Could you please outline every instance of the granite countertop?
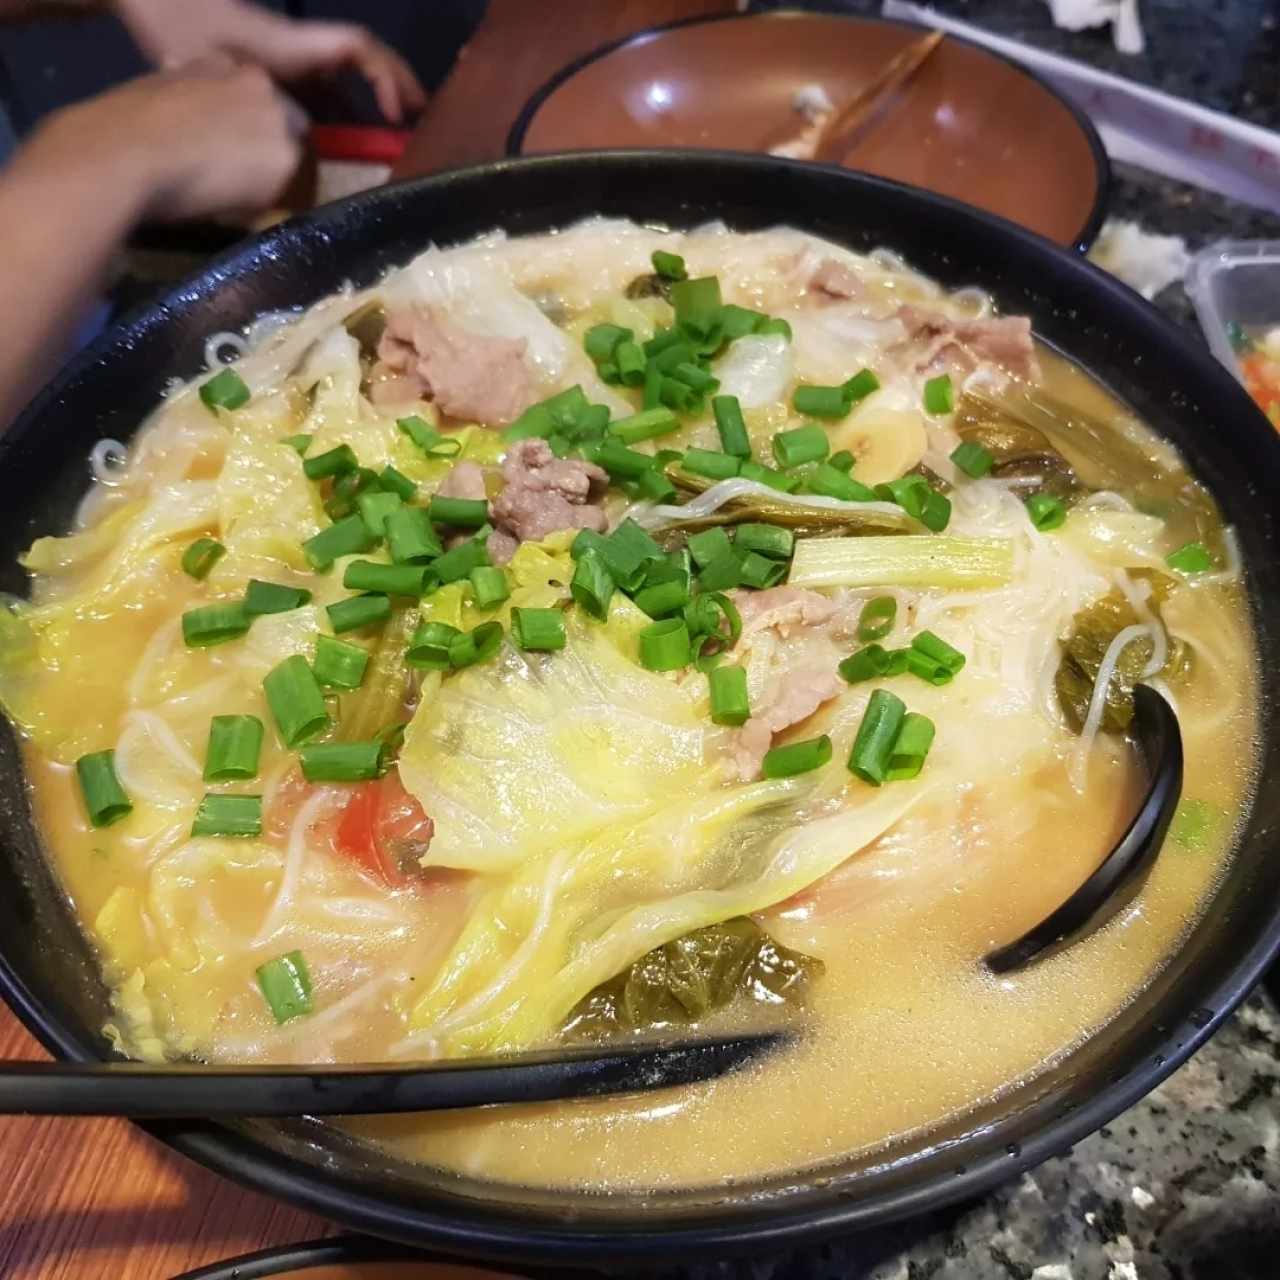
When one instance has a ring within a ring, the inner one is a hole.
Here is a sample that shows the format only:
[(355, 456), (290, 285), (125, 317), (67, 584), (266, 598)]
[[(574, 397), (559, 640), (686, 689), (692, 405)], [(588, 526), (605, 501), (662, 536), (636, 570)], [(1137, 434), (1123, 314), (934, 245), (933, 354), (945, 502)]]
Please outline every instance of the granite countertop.
[[(1060, 1158), (1054, 1158), (982, 1200), (899, 1227), (791, 1255), (704, 1267), (682, 1274), (703, 1280), (746, 1276), (754, 1280), (1150, 1280), (1277, 1280), (1280, 1276), (1280, 1012), (1261, 986), (1209, 1044), (1148, 1097)], [(1280, 6), (1273, 0), (1140, 0), (1148, 48), (1135, 58), (1116, 53), (1105, 30), (1069, 34), (1053, 27), (1044, 0), (931, 0), (941, 11), (1270, 127), (1280, 126)], [(1109, 212), (1153, 232), (1183, 236), (1192, 252), (1219, 238), (1280, 237), (1280, 217), (1127, 165), (1117, 165)], [(1200, 333), (1184, 290), (1175, 283), (1155, 299), (1162, 309)], [(804, 7), (876, 13), (879, 4), (848, 1)]]

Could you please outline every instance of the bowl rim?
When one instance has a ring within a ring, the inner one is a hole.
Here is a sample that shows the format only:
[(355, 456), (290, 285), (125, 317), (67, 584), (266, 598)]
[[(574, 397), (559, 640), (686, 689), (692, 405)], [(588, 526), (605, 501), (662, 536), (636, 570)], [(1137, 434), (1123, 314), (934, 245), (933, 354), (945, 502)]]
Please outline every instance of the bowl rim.
[[(524, 157), (524, 141), (538, 111), (549, 97), (586, 67), (622, 49), (644, 43), (681, 28), (738, 20), (788, 20), (818, 18), (927, 31), (927, 26), (906, 20), (877, 15), (785, 8), (758, 11), (727, 12), (697, 15), (649, 27), (604, 43), (564, 64), (536, 89), (520, 109), (507, 134), (504, 153), (511, 158)], [(945, 38), (977, 50), (1026, 77), (1057, 102), (1071, 115), (1090, 148), (1095, 172), (1095, 197), (1082, 227), (1065, 247), (1086, 254), (1099, 234), (1107, 213), (1113, 181), (1110, 159), (1098, 131), (1089, 115), (1036, 71), (975, 40), (948, 32)], [(542, 154), (575, 154), (562, 151)], [(846, 171), (863, 174), (861, 170), (850, 169)], [(748, 155), (763, 154), (745, 150)], [(706, 149), (713, 154), (720, 149)]]
[[(921, 1182), (861, 1200), (833, 1194), (817, 1204), (796, 1203), (791, 1196), (763, 1197), (739, 1215), (646, 1226), (640, 1218), (604, 1225), (574, 1216), (529, 1218), (508, 1207), (431, 1195), (378, 1192), (359, 1185), (359, 1172), (335, 1172), (282, 1151), (236, 1129), (202, 1119), (142, 1123), (139, 1127), (183, 1154), (239, 1183), (389, 1241), (424, 1242), (460, 1257), (583, 1267), (607, 1261), (708, 1257), (795, 1246), (910, 1218), (986, 1192), (1067, 1149), (1144, 1096), (1191, 1056), (1242, 1001), (1280, 950), (1280, 909), (1275, 910), (1249, 947), (1216, 976), (1206, 976), (1201, 1013), (1164, 1023), (1145, 1051), (1077, 1106), (1061, 1107), (1013, 1152), (971, 1157)], [(1176, 324), (1127, 286), (1075, 253), (1003, 218), (928, 191), (843, 168), (744, 153), (665, 149), (559, 153), (501, 160), (376, 188), (287, 221), (227, 251), (150, 303), (138, 307), (70, 361), (24, 410), (0, 446), (19, 444), (57, 404), (65, 387), (94, 368), (127, 330), (182, 309), (247, 265), (272, 261), (280, 248), (292, 256), (291, 238), (307, 233), (325, 239), (350, 215), (420, 191), (449, 193), (454, 185), (485, 182), (510, 172), (590, 170), (594, 167), (767, 170), (805, 182), (825, 176), (869, 197), (911, 202), (942, 217), (982, 225), (1056, 265), (1061, 291), (1091, 291), (1102, 305), (1148, 330), (1143, 340), (1163, 344), (1192, 382), (1207, 382), (1248, 413), (1254, 435), (1275, 456), (1280, 446), (1264, 416), (1193, 332)], [(55, 1056), (84, 1062), (98, 1057), (61, 1001), (40, 1001), (0, 946), (0, 993), (41, 1043)], [(810, 1174), (799, 1172), (794, 1179), (803, 1186)]]

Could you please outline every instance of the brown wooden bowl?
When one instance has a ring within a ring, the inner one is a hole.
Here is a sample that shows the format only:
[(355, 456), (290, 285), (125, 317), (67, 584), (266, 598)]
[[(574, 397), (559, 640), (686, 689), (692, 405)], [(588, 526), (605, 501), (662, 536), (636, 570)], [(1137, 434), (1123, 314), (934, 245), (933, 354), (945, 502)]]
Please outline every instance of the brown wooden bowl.
[[(867, 85), (889, 60), (920, 37), (923, 29), (909, 24), (852, 16), (784, 11), (699, 18), (647, 31), (603, 47), (561, 69), (523, 108), (508, 137), (508, 154), (628, 147), (674, 147), (764, 151), (805, 123), (792, 107), (792, 94), (803, 85), (820, 84), (838, 107)], [(928, 189), (1005, 217), (1064, 245), (1088, 248), (1102, 220), (1110, 174), (1106, 154), (1090, 121), (1032, 73), (972, 43), (948, 36), (844, 158), (845, 166)]]

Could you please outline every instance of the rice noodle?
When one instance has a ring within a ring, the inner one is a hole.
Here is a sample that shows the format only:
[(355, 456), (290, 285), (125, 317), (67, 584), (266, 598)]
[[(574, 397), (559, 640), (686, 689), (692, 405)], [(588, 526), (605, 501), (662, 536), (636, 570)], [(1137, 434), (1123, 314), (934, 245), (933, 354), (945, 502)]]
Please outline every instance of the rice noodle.
[(1127, 513), (1135, 510), (1134, 505), (1118, 493), (1108, 490), (1099, 490), (1085, 498), (1077, 504), (1079, 509), (1106, 509), (1119, 511)]
[(1148, 583), (1135, 583), (1126, 572), (1120, 571), (1116, 576), (1117, 585), (1141, 621), (1150, 627), (1153, 640), (1153, 655), (1140, 676), (1145, 679), (1161, 671), (1168, 660), (1169, 648), (1167, 632), (1159, 618), (1150, 608), (1148, 604), (1152, 589)]
[(338, 796), (332, 788), (324, 788), (306, 800), (299, 809), (290, 830), (282, 876), (278, 890), (251, 944), (255, 947), (261, 946), (278, 930), (291, 906), (303, 873), (303, 865), (308, 853), (308, 837), (311, 826), (322, 818), (328, 809), (334, 806)]
[(1135, 624), (1124, 628), (1113, 638), (1100, 664), (1084, 725), (1069, 770), (1069, 780), (1077, 793), (1083, 793), (1087, 759), (1099, 730), (1106, 703), (1106, 697), (1122, 651), (1136, 639), (1147, 636), (1155, 643), (1151, 627), (1145, 624)]
[(103, 438), (95, 444), (89, 456), (89, 465), (94, 478), (98, 483), (108, 487), (114, 487), (122, 483), (128, 459), (128, 451), (123, 443), (113, 438)]
[[(249, 351), (249, 344), (239, 335), (229, 330), (211, 334), (206, 340), (204, 347), (204, 360), (206, 368), (211, 371), (215, 370), (247, 355)], [(228, 350), (232, 353), (228, 358), (224, 353)]]
[(1222, 570), (1199, 575), (1196, 580), (1198, 585), (1238, 582), (1242, 577), (1242, 561), (1238, 538), (1234, 527), (1228, 526), (1223, 529), (1222, 542), (1227, 562)]
[(147, 643), (130, 678), (127, 690), (130, 703), (137, 706), (150, 680), (154, 668), (172, 649), (180, 632), (180, 618), (174, 618), (159, 627)]

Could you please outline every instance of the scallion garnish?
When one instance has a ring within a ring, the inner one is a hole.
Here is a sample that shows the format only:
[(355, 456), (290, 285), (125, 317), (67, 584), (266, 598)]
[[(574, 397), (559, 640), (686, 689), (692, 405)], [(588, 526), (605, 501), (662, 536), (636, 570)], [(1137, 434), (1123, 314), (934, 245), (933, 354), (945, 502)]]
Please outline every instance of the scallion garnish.
[(789, 475), (762, 465), (750, 459), (744, 459), (738, 472), (741, 477), (784, 492), (793, 492), (801, 485), (801, 477), (797, 475)]
[(995, 459), (991, 452), (976, 441), (969, 440), (963, 442), (950, 454), (950, 458), (957, 468), (972, 478), (981, 478), (989, 474), (993, 467)]
[(203, 776), (204, 780), (210, 782), (250, 779), (257, 775), (264, 732), (263, 722), (254, 715), (215, 715), (211, 720)]
[(497, 622), (487, 622), (479, 625), (470, 632), (461, 634), (450, 642), (448, 653), (450, 663), (456, 670), (488, 660), (500, 650), (503, 633), (502, 625)]
[(737, 526), (734, 536), (734, 546), (743, 554), (754, 552), (773, 559), (790, 559), (794, 551), (794, 533), (789, 529), (764, 523), (748, 522)]
[(803, 385), (796, 388), (793, 394), (793, 405), (796, 411), (807, 416), (830, 419), (844, 418), (850, 412), (852, 405), (844, 386)]
[(876, 496), (873, 490), (834, 465), (831, 459), (814, 469), (804, 480), (804, 489), (808, 492), (845, 501), (874, 501)]
[(738, 398), (732, 395), (715, 395), (710, 402), (724, 453), (740, 458), (750, 458), (751, 450), (749, 437)]
[(815, 424), (776, 433), (772, 442), (774, 456), (780, 466), (787, 469), (813, 462), (819, 462), (826, 458), (829, 452), (829, 441), (825, 429)]
[(232, 369), (227, 368), (222, 370), (199, 386), (199, 397), (203, 404), (212, 411), (219, 409), (234, 410), (243, 406), (250, 398), (249, 389), (241, 377)]
[(919, 518), (925, 527), (936, 533), (944, 532), (951, 518), (952, 506), (950, 499), (936, 490), (929, 489), (925, 496)]
[(886, 779), (893, 750), (906, 715), (905, 704), (895, 694), (883, 689), (877, 689), (871, 694), (854, 742), (848, 762), (848, 769), (858, 777), (874, 786), (880, 786)]
[(1066, 519), (1066, 506), (1060, 499), (1050, 494), (1041, 493), (1030, 496), (1025, 503), (1029, 518), (1036, 529), (1042, 532), (1051, 531), (1062, 526)]
[(359, 496), (368, 491), (377, 489), (377, 474), (368, 468), (356, 467), (337, 476), (334, 481), (331, 492), (324, 502), (325, 511), (333, 521), (339, 521), (355, 513)]
[(674, 503), (678, 495), (675, 485), (664, 472), (655, 467), (643, 473), (635, 482), (640, 496), (655, 503)]
[(322, 691), (311, 668), (302, 656), (294, 655), (280, 663), (268, 673), (263, 682), (267, 702), (284, 744), (292, 749), (323, 731), (329, 725), (329, 717)]
[(704, 395), (713, 393), (719, 389), (720, 383), (718, 378), (695, 363), (686, 362), (678, 365), (670, 372), (672, 377), (688, 386), (698, 393)]
[(756, 552), (749, 552), (740, 557), (738, 567), (739, 577), (742, 585), (761, 590), (777, 585), (783, 581), (787, 575), (788, 567), (786, 563), (768, 558)]
[(880, 388), (881, 384), (877, 375), (871, 369), (865, 368), (847, 380), (842, 387), (846, 398), (851, 405), (856, 404)]
[(892, 631), (897, 613), (897, 599), (891, 596), (880, 596), (868, 601), (861, 610), (857, 630), (858, 639), (865, 641), (876, 641), (884, 638)]
[(451, 667), (450, 648), (454, 641), (464, 634), (457, 628), (441, 622), (425, 622), (418, 627), (410, 642), (405, 655), (406, 663), (415, 668), (425, 670), (447, 670)]
[(953, 676), (965, 667), (966, 660), (964, 654), (959, 651), (932, 632), (927, 630), (921, 632), (913, 638), (911, 645), (912, 649), (925, 655), (946, 669)]
[(684, 471), (717, 480), (732, 478), (739, 474), (742, 463), (740, 458), (723, 452), (696, 448), (685, 449), (680, 465)]
[(369, 661), (369, 652), (362, 647), (325, 635), (319, 635), (316, 641), (316, 654), (313, 666), (316, 681), (327, 687), (351, 690), (360, 687)]
[(287, 612), (307, 605), (312, 600), (312, 593), (305, 589), (253, 579), (249, 579), (244, 600), (244, 609), (247, 614), (256, 616)]
[(488, 502), (483, 499), (472, 499), (436, 496), (431, 497), (427, 513), (434, 524), (456, 528), (477, 529), (483, 526), (488, 518)]
[(584, 413), (590, 406), (580, 385), (576, 385), (530, 407), (509, 427), (503, 433), (503, 439), (509, 442), (535, 437), (546, 438), (556, 431), (575, 428)]
[(413, 501), (417, 492), (416, 484), (392, 465), (388, 463), (379, 474), (379, 483), (383, 490), (395, 494), (405, 503)]
[(762, 317), (755, 327), (755, 334), (762, 336), (769, 336), (773, 335), (782, 336), (789, 342), (793, 339), (792, 329), (788, 321), (781, 317)]
[(546, 652), (564, 649), (566, 636), (563, 613), (557, 608), (513, 608), (512, 613), (513, 633), (517, 647), (524, 651)]
[(334, 477), (356, 470), (360, 464), (350, 445), (342, 444), (323, 453), (304, 459), (303, 466), (304, 472), (308, 479), (316, 480), (330, 477)]
[(841, 450), (831, 455), (827, 461), (828, 465), (847, 475), (854, 469), (855, 463), (854, 455), (848, 450)]
[(839, 663), (838, 668), (839, 674), (850, 684), (902, 674), (907, 670), (907, 649), (885, 650), (879, 643), (872, 643), (861, 649)]
[(589, 357), (597, 364), (611, 360), (617, 347), (622, 343), (633, 339), (634, 335), (632, 329), (610, 323), (603, 323), (588, 328), (583, 338), (583, 346)]
[(578, 557), (570, 584), (570, 590), (575, 602), (591, 616), (602, 621), (607, 619), (609, 606), (615, 589), (615, 583), (601, 554), (588, 546)]
[(885, 772), (885, 781), (909, 780), (918, 776), (930, 749), (936, 732), (934, 722), (922, 714), (911, 712), (906, 714), (891, 752)]
[(306, 433), (300, 433), (280, 439), (279, 443), (290, 447), (300, 455), (305, 455), (314, 438), (312, 434)]
[(687, 280), (687, 269), (684, 259), (679, 255), (661, 250), (655, 250), (651, 255), (651, 261), (655, 272), (664, 279), (676, 282)]
[(769, 779), (786, 778), (810, 772), (827, 764), (832, 759), (832, 745), (829, 736), (823, 735), (817, 738), (771, 748), (764, 756), (761, 766), (762, 776)]
[(646, 669), (654, 671), (667, 671), (680, 669), (688, 665), (692, 659), (692, 643), (684, 618), (670, 618), (652, 624), (641, 630), (638, 635), (639, 661)]
[(745, 723), (750, 714), (747, 680), (744, 668), (734, 665), (722, 665), (709, 670), (708, 675), (711, 718), (714, 724), (730, 727), (738, 727)]
[(659, 400), (668, 410), (693, 413), (701, 404), (701, 394), (688, 384), (676, 378), (664, 375), (661, 381), (659, 392)]
[(949, 374), (941, 374), (926, 381), (923, 394), (923, 401), (926, 411), (932, 415), (949, 415), (954, 409), (954, 390), (952, 381)]
[(375, 561), (353, 560), (348, 563), (344, 571), (343, 586), (354, 591), (408, 597), (419, 597), (424, 593), (427, 570), (424, 566), (409, 564), (387, 564)]
[(390, 600), (386, 594), (370, 593), (350, 597), (327, 606), (326, 611), (331, 625), (335, 634), (342, 634), (346, 632), (384, 623), (391, 615), (392, 610)]
[(487, 610), (497, 607), (510, 597), (510, 586), (506, 575), (502, 569), (491, 565), (473, 567), (469, 574), (473, 601), (478, 608)]
[(443, 547), (426, 511), (416, 507), (404, 506), (386, 515), (383, 528), (392, 561), (398, 564), (421, 565), (434, 560), (443, 554)]
[(699, 584), (705, 592), (723, 592), (742, 585), (742, 559), (736, 551), (731, 549), (726, 553), (717, 555), (702, 568), (699, 574)]
[(241, 600), (215, 603), (185, 612), (181, 620), (184, 642), (189, 647), (208, 647), (226, 642), (243, 636), (249, 630), (252, 620)]
[(617, 368), (619, 381), (626, 386), (634, 387), (641, 386), (644, 381), (647, 361), (641, 347), (633, 340), (626, 340), (618, 344), (613, 355), (613, 362)]
[(76, 763), (76, 773), (91, 825), (99, 828), (108, 826), (126, 817), (132, 810), (132, 804), (119, 781), (114, 766), (114, 750), (108, 749), (81, 756)]
[(300, 951), (295, 950), (265, 963), (256, 970), (257, 981), (264, 998), (277, 1022), (281, 1025), (293, 1018), (310, 1013), (312, 1009), (312, 986), (304, 956)]
[(403, 502), (399, 494), (385, 490), (372, 492), (364, 492), (357, 497), (357, 506), (360, 516), (371, 535), (380, 539), (384, 536), (386, 517), (402, 506)]
[(183, 553), (181, 560), (181, 567), (188, 575), (197, 580), (204, 580), (217, 562), (226, 552), (225, 546), (212, 538), (202, 537), (190, 544)]
[(487, 552), (486, 537), (480, 536), (483, 531), (454, 547), (437, 558), (431, 565), (432, 572), (442, 585), (467, 578), (474, 569), (491, 563)]
[(767, 318), (756, 311), (733, 304), (726, 304), (721, 308), (720, 319), (721, 329), (725, 340), (731, 342), (756, 332), (759, 324)]
[(677, 281), (672, 285), (670, 299), (675, 311), (676, 326), (699, 341), (708, 339), (717, 325), (722, 304), (720, 286), (717, 278), (713, 276)]
[(397, 426), (428, 458), (441, 459), (455, 457), (460, 453), (462, 446), (461, 441), (455, 437), (448, 437), (433, 428), (418, 415), (397, 419)]
[(300, 763), (304, 778), (310, 782), (347, 782), (372, 780), (379, 777), (383, 744), (377, 740), (370, 741), (318, 743), (303, 746), (300, 752)]
[(694, 562), (699, 568), (703, 568), (720, 556), (731, 553), (731, 543), (727, 533), (723, 527), (713, 527), (689, 536), (686, 544)]
[(653, 619), (662, 618), (684, 608), (691, 598), (691, 586), (689, 576), (678, 569), (664, 564), (659, 566), (645, 579), (645, 583), (633, 596), (635, 604)]
[(1185, 574), (1195, 574), (1211, 571), (1214, 567), (1214, 561), (1207, 548), (1200, 541), (1191, 541), (1166, 556), (1166, 563), (1176, 571)]
[(661, 407), (645, 410), (625, 418), (615, 420), (608, 425), (608, 436), (624, 445), (629, 445), (668, 434), (678, 429), (679, 423), (675, 415), (670, 409)]
[[(654, 460), (652, 456), (626, 447), (621, 443), (614, 440), (608, 439), (594, 451), (593, 460), (615, 480), (636, 480), (646, 471), (653, 468)], [(653, 410), (648, 412), (666, 412), (663, 410)]]
[(325, 528), (302, 544), (303, 552), (311, 566), (317, 571), (322, 572), (330, 568), (336, 559), (349, 555), (366, 553), (376, 545), (377, 539), (372, 535), (359, 515), (350, 515)]
[(216, 794), (211, 793), (204, 796), (197, 809), (191, 830), (192, 837), (252, 838), (260, 835), (262, 830), (262, 797), (258, 795)]

